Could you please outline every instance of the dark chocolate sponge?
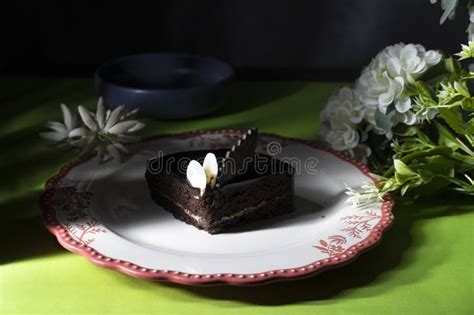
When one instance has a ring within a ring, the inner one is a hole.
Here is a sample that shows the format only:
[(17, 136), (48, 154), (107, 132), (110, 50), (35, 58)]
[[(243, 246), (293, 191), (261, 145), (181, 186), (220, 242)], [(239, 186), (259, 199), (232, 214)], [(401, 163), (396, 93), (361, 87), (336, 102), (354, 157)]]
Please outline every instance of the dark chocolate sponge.
[[(158, 204), (173, 214), (176, 218), (212, 234), (224, 232), (233, 227), (293, 211), (293, 168), (287, 163), (263, 154), (255, 153), (257, 138), (255, 129), (247, 132), (245, 137), (229, 150), (199, 151), (181, 152), (150, 160), (147, 165), (146, 178), (152, 199)], [(208, 152), (214, 153), (220, 165), (216, 188), (207, 187), (203, 196), (200, 196), (200, 191), (190, 185), (186, 177), (186, 168), (191, 160), (196, 160), (201, 163)], [(233, 158), (236, 162), (232, 167), (222, 162)]]

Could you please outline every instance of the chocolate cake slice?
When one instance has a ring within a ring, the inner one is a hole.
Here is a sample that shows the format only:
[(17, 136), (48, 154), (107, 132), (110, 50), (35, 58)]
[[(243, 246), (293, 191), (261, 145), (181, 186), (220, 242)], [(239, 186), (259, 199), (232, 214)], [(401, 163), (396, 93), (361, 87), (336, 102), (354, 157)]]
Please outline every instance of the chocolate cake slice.
[[(152, 199), (159, 205), (173, 214), (176, 218), (213, 234), (224, 232), (231, 228), (259, 220), (272, 217), (293, 211), (293, 168), (287, 163), (263, 154), (255, 153), (257, 134), (256, 129), (246, 133), (230, 150), (198, 151), (182, 152), (168, 155), (150, 160), (145, 174)], [(208, 153), (213, 153), (218, 161), (219, 171), (214, 186), (211, 180), (206, 186), (204, 191), (192, 186), (186, 171), (191, 160), (201, 162)]]

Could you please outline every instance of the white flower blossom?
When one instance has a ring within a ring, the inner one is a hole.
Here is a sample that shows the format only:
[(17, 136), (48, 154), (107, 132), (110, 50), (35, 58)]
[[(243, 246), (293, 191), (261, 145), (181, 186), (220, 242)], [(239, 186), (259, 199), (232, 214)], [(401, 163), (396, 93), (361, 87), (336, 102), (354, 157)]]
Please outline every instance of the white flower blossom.
[(334, 95), (330, 97), (325, 108), (321, 113), (320, 117), (321, 123), (320, 136), (329, 146), (338, 151), (343, 151), (349, 155), (354, 156), (358, 156), (363, 155), (365, 159), (370, 154), (370, 150), (365, 149), (361, 150), (360, 143), (360, 136), (356, 126), (362, 121), (364, 114), (364, 108), (355, 96), (352, 89), (346, 88), (342, 88)]
[(469, 6), (469, 22), (470, 22), (466, 31), (468, 34), (468, 41), (474, 41), (474, 4), (473, 6)]
[[(447, 18), (451, 20), (455, 19), (456, 9), (460, 1), (456, 0), (441, 0), (441, 7), (444, 12), (440, 20), (440, 24), (443, 24), (446, 19)], [(465, 1), (468, 6), (469, 19), (470, 23), (466, 31), (468, 34), (468, 41), (474, 41), (474, 5), (472, 5), (472, 1)], [(436, 4), (438, 0), (430, 0), (430, 4)]]
[(418, 117), (412, 110), (405, 112), (401, 113), (399, 112), (395, 113), (395, 118), (396, 122), (400, 122), (405, 124), (408, 125), (413, 125), (417, 124), (421, 121), (421, 117)]
[(429, 67), (435, 65), (441, 61), (442, 56), (439, 52), (432, 50), (428, 51), (421, 45), (399, 43), (385, 48), (381, 53), (381, 57), (386, 63), (387, 70), (392, 78), (401, 76), (404, 80), (408, 81), (419, 78)]
[(76, 117), (70, 113), (69, 109), (65, 105), (61, 105), (63, 112), (65, 123), (51, 122), (46, 125), (54, 131), (50, 132), (44, 132), (40, 134), (44, 139), (66, 144), (72, 147), (83, 149), (81, 155), (85, 155), (92, 152), (96, 152), (101, 161), (112, 159), (120, 160), (123, 153), (129, 153), (124, 144), (136, 142), (139, 138), (131, 134), (143, 128), (144, 124), (133, 119), (137, 110), (129, 112), (122, 106), (117, 107), (113, 110), (107, 110), (106, 112), (102, 101), (99, 97), (96, 113), (90, 112), (82, 106), (78, 106), (78, 111), (82, 121), (82, 125), (78, 126)]
[(78, 127), (77, 116), (71, 113), (69, 109), (65, 104), (61, 104), (61, 108), (63, 116), (64, 123), (57, 122), (51, 121), (47, 123), (46, 127), (52, 130), (50, 131), (41, 132), (40, 135), (42, 138), (50, 141), (57, 142), (59, 146), (75, 145), (74, 135), (79, 128)]
[(394, 79), (390, 77), (387, 71), (382, 71), (383, 69), (378, 67), (378, 60), (374, 60), (374, 63), (365, 69), (356, 83), (356, 92), (361, 102), (369, 106), (378, 106), (381, 111), (385, 113), (387, 107), (399, 98), (401, 93), (403, 92), (404, 84), (403, 78), (399, 77)]
[(404, 95), (405, 86), (415, 81), (432, 66), (440, 62), (442, 56), (439, 52), (432, 50), (427, 51), (424, 47), (420, 45), (399, 43), (388, 47), (381, 51), (362, 72), (360, 78), (356, 81), (355, 92), (362, 104), (366, 105), (365, 116), (365, 120), (370, 124), (374, 126), (374, 131), (380, 134), (386, 134), (389, 139), (391, 136), (391, 131), (385, 126), (378, 126), (375, 119), (376, 110), (383, 114), (387, 114), (390, 107), (395, 113), (392, 124), (394, 125), (400, 122), (409, 125), (415, 124), (419, 121), (412, 110), (412, 102), (410, 98)]
[[(446, 19), (452, 20), (455, 18), (456, 12), (456, 8), (458, 5), (458, 0), (441, 0), (441, 9), (444, 11), (442, 16), (440, 20), (440, 24), (443, 24)], [(432, 4), (436, 4), (438, 0), (430, 0), (431, 5)]]

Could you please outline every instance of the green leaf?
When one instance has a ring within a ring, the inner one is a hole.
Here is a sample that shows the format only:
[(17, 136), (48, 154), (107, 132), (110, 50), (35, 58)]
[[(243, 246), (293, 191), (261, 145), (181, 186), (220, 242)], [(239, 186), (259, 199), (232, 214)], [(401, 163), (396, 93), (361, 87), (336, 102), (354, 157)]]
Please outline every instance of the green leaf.
[(401, 196), (404, 196), (406, 193), (411, 187), (411, 185), (410, 184), (406, 184), (402, 187), (401, 192)]
[(438, 146), (429, 150), (427, 155), (425, 156), (431, 156), (440, 155), (449, 156), (449, 157), (453, 154), (453, 150), (451, 148), (444, 146)]
[(418, 142), (414, 141), (404, 141), (400, 146), (400, 144), (397, 146), (392, 146), (392, 147), (397, 154), (401, 154), (409, 152), (419, 151), (420, 145)]
[(421, 81), (417, 81), (416, 83), (416, 87), (418, 92), (422, 97), (427, 98), (432, 98), (432, 94), (428, 85)]
[(468, 123), (467, 132), (472, 135), (474, 134), (474, 118), (471, 118)]
[(451, 179), (441, 177), (439, 176), (433, 176), (429, 182), (425, 182), (421, 183), (420, 184), (416, 189), (412, 189), (411, 192), (420, 195), (424, 194), (428, 195), (432, 195), (436, 193), (440, 190), (446, 187), (452, 183)]
[(455, 80), (461, 74), (462, 70), (462, 68), (459, 62), (451, 57), (449, 58), (445, 58), (444, 61), (444, 65), (446, 70), (452, 74), (455, 74)]
[(464, 134), (466, 130), (466, 125), (462, 117), (462, 115), (461, 111), (459, 107), (452, 107), (450, 108), (440, 108), (439, 111), (441, 117), (447, 122), (450, 127), (458, 133), (460, 134)]
[[(450, 157), (453, 155), (453, 151), (451, 148), (444, 146), (436, 146), (428, 150), (423, 150), (419, 151), (411, 152), (402, 157), (401, 158), (404, 164), (408, 163), (414, 160), (422, 159), (427, 157), (439, 155)], [(395, 171), (395, 162), (394, 165), (387, 169), (383, 176), (384, 177), (392, 177), (394, 172), (397, 174)]]
[(453, 85), (456, 91), (461, 95), (468, 98), (470, 97), (470, 94), (468, 90), (467, 89), (467, 85), (466, 87), (465, 82), (461, 81), (455, 81)]
[(440, 156), (436, 156), (431, 158), (430, 158), (426, 164), (418, 165), (417, 170), (420, 180), (419, 182), (411, 182), (411, 191), (417, 194), (432, 194), (441, 189), (451, 184), (455, 179), (454, 177), (455, 173), (454, 163), (450, 159)]
[(469, 111), (474, 111), (474, 99), (470, 97), (466, 97), (466, 98), (462, 100), (462, 104), (461, 105), (464, 110)]
[(451, 156), (453, 157), (453, 162), (455, 166), (455, 169), (456, 173), (461, 174), (465, 174), (468, 172), (474, 172), (474, 157), (467, 155), (463, 153), (455, 153)]
[(416, 176), (406, 176), (402, 175), (399, 173), (395, 173), (395, 179), (398, 185), (401, 186), (408, 182), (412, 181), (412, 180), (416, 179)]
[(431, 181), (433, 177), (434, 176), (432, 172), (421, 169), (417, 172), (424, 183), (427, 183)]
[(430, 171), (433, 175), (442, 175), (450, 177), (453, 177), (455, 173), (454, 165), (452, 161), (450, 159), (440, 156), (436, 156), (428, 160), (430, 161), (426, 164), (418, 166), (420, 170)]
[(433, 143), (432, 142), (430, 138), (423, 132), (421, 130), (417, 129), (416, 132), (417, 137), (425, 144), (429, 145)]
[(396, 173), (397, 173), (403, 176), (412, 176), (417, 174), (414, 172), (403, 162), (400, 160), (396, 159), (392, 162), (394, 162), (394, 166)]
[(392, 130), (392, 131), (395, 135), (402, 136), (412, 136), (416, 134), (418, 127), (405, 125), (406, 124), (397, 124)]
[(439, 136), (438, 140), (438, 144), (442, 146), (445, 146), (450, 148), (454, 151), (458, 149), (459, 149), (459, 144), (455, 137), (450, 130), (437, 122), (433, 122), (438, 131)]

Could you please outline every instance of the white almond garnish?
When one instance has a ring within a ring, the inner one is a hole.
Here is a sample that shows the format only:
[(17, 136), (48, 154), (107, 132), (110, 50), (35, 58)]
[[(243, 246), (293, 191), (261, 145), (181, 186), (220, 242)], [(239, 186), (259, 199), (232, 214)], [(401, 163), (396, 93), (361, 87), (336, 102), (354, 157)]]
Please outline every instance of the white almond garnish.
[(191, 160), (187, 168), (186, 174), (188, 181), (192, 187), (200, 189), (200, 196), (203, 196), (207, 185), (208, 185), (212, 188), (215, 188), (218, 171), (218, 165), (216, 157), (213, 153), (207, 153), (202, 166), (197, 160)]
[(186, 173), (187, 179), (192, 187), (200, 189), (200, 195), (203, 196), (207, 183), (206, 174), (203, 167), (195, 160), (191, 160), (189, 164), (188, 165)]
[(211, 188), (215, 187), (218, 171), (218, 165), (217, 160), (215, 154), (211, 153), (208, 153), (205, 158), (203, 163), (203, 167), (206, 175), (206, 179)]

